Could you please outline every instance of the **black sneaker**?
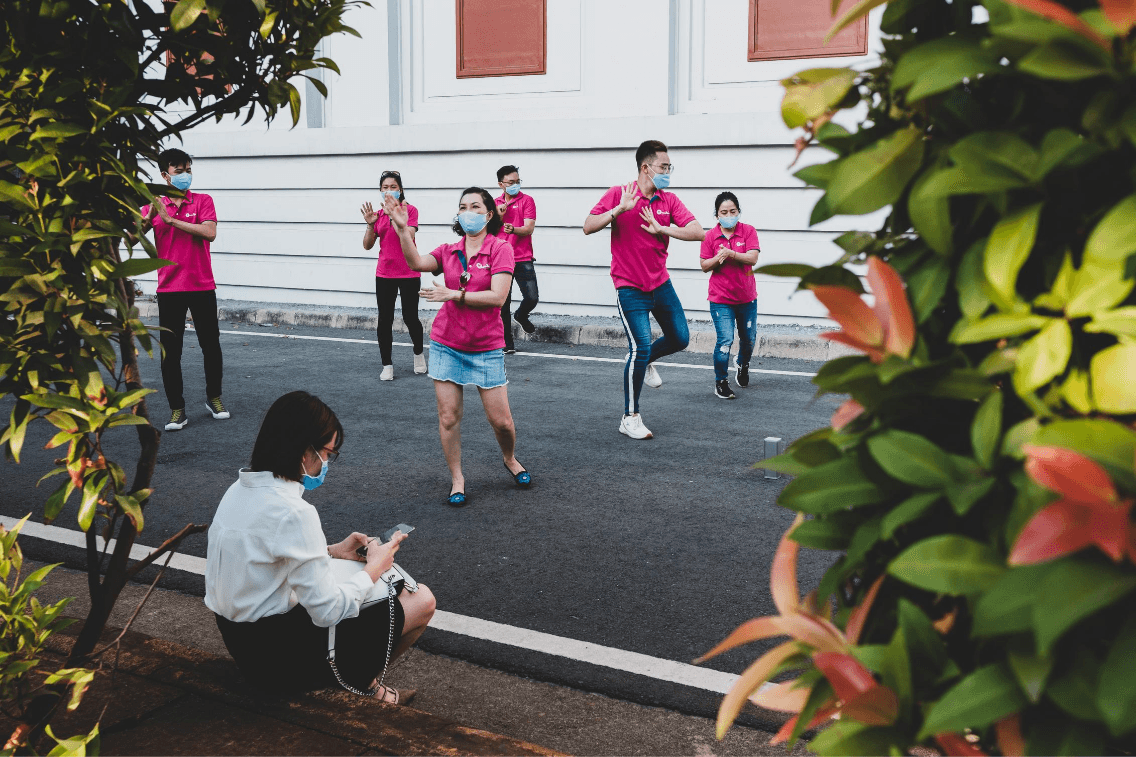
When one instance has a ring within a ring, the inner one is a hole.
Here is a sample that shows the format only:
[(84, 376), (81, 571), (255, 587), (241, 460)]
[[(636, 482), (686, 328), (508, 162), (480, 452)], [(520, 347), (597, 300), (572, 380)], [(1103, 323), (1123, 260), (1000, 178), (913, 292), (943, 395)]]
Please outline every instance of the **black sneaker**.
[(536, 329), (535, 325), (531, 321), (527, 316), (514, 316), (514, 320), (519, 324), (525, 333), (530, 334), (534, 333)]
[(207, 408), (215, 419), (221, 420), (230, 418), (230, 414), (224, 406), (220, 397), (213, 398), (209, 398), (206, 404)]
[(748, 364), (743, 366), (739, 364), (736, 367), (736, 382), (738, 386), (743, 388), (748, 387), (749, 381), (749, 368)]
[(163, 427), (167, 431), (175, 431), (183, 429), (188, 423), (188, 417), (184, 409), (177, 409), (172, 411), (170, 421)]
[(715, 382), (715, 396), (721, 399), (731, 400), (736, 398), (736, 396), (729, 385), (728, 380), (725, 379)]

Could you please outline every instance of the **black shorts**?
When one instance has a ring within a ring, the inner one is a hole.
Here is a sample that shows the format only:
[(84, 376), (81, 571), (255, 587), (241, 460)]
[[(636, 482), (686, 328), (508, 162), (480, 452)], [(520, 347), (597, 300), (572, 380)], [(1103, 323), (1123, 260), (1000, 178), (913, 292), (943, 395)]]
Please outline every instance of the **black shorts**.
[[(217, 624), (228, 651), (245, 677), (255, 686), (277, 693), (294, 693), (339, 686), (327, 660), (328, 629), (314, 625), (305, 608), (297, 604), (291, 611), (249, 622), (235, 622), (215, 614)], [(345, 681), (356, 688), (366, 690), (381, 672), (386, 658), (390, 628), (390, 614), (387, 602), (379, 602), (363, 608), (357, 617), (343, 620), (336, 626), (336, 665)], [(393, 637), (390, 641), (392, 652), (402, 634), (405, 618), (401, 602), (395, 597)]]

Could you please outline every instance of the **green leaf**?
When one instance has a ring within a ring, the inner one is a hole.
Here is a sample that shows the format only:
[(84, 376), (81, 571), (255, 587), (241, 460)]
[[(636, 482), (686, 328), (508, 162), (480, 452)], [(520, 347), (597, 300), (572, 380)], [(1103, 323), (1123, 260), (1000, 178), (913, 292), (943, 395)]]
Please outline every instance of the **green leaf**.
[(817, 285), (838, 286), (849, 289), (861, 295), (866, 292), (858, 276), (841, 265), (831, 265), (817, 268), (805, 275), (800, 281), (799, 288), (804, 289)]
[[(875, 8), (885, 4), (889, 0), (859, 0), (844, 13), (829, 29), (824, 39), (825, 45), (840, 31), (856, 20), (866, 15)], [(834, 0), (833, 15), (838, 7), (839, 0)], [(877, 752), (883, 755), (884, 752)]]
[(89, 476), (84, 483), (78, 515), (78, 522), (82, 531), (87, 531), (92, 524), (96, 511), (99, 496), (107, 477), (107, 473), (99, 471)]
[(940, 489), (950, 484), (956, 479), (958, 472), (946, 452), (921, 435), (892, 429), (872, 436), (867, 443), (872, 456), (885, 472), (897, 480), (915, 486)]
[(803, 71), (781, 82), (786, 90), (781, 109), (783, 121), (791, 129), (798, 128), (820, 117), (839, 104), (851, 88), (857, 75), (855, 71), (847, 68), (817, 68)]
[(984, 274), (996, 302), (1002, 310), (1012, 310), (1017, 299), (1016, 284), (1019, 272), (1034, 247), (1043, 203), (1037, 203), (1004, 217), (994, 228), (987, 242), (984, 260)]
[(811, 514), (823, 514), (854, 507), (886, 501), (888, 495), (867, 478), (854, 457), (848, 456), (822, 465), (807, 472), (790, 482), (781, 493), (778, 502), (787, 508)]
[(807, 166), (797, 171), (794, 176), (812, 186), (823, 188), (827, 186), (841, 160), (834, 160), (828, 162)]
[(870, 213), (893, 203), (898, 199), (922, 163), (924, 150), (923, 133), (914, 126), (898, 131), (877, 141), (872, 145), (840, 161), (827, 188), (826, 198), (833, 213), (855, 215)]
[(1022, 654), (1011, 650), (1008, 655), (1008, 662), (1019, 684), (1031, 702), (1037, 703), (1040, 699), (1053, 666), (1053, 659), (1029, 654)]
[(924, 191), (931, 184), (935, 172), (927, 171), (917, 179), (908, 198), (908, 214), (916, 231), (931, 248), (942, 255), (949, 255), (952, 249), (952, 231), (950, 213), (950, 197), (945, 195), (928, 193)]
[(1109, 754), (1105, 751), (1106, 731), (1097, 724), (1085, 723), (1070, 718), (1044, 717), (1038, 718), (1028, 733), (1026, 755), (1065, 755), (1084, 756)]
[(179, 0), (170, 13), (170, 23), (172, 28), (175, 32), (183, 30), (195, 22), (199, 15), (205, 10), (206, 4), (205, 0)]
[(1136, 382), (1119, 378), (1136, 376), (1136, 343), (1120, 343), (1099, 352), (1090, 361), (1090, 373), (1093, 399), (1098, 409), (1105, 413), (1120, 415), (1136, 412)]
[(1071, 318), (1088, 316), (1100, 311), (1109, 309), (1124, 301), (1136, 285), (1136, 281), (1126, 277), (1125, 265), (1121, 264), (1110, 264), (1106, 267), (1085, 263), (1076, 274), (1071, 285), (1070, 299), (1065, 308), (1066, 315)]
[(996, 483), (996, 479), (987, 477), (976, 480), (969, 480), (951, 485), (945, 490), (948, 498), (957, 514), (964, 515), (972, 509), (974, 505), (989, 493)]
[(1070, 656), (1069, 666), (1063, 673), (1050, 681), (1046, 689), (1046, 695), (1063, 710), (1078, 719), (1092, 722), (1103, 723), (1104, 719), (1096, 704), (1101, 670), (1101, 659), (1084, 647), (1077, 647)]
[(771, 264), (755, 269), (754, 273), (780, 277), (803, 277), (817, 269), (813, 266), (804, 264), (795, 264), (788, 263), (784, 264)]
[[(910, 741), (909, 736), (895, 728), (867, 726), (850, 719), (833, 722), (808, 743), (809, 750), (817, 754), (838, 755), (884, 755), (901, 754)], [(880, 3), (884, 0), (861, 0), (861, 1)]]
[(1018, 354), (1014, 376), (1014, 386), (1019, 394), (1025, 394), (1043, 386), (1064, 372), (1072, 354), (1073, 338), (1069, 323), (1063, 319), (1052, 319), (1042, 329), (1039, 334), (1027, 341), (1021, 348)]
[(1037, 151), (1028, 143), (1013, 133), (988, 131), (970, 135), (960, 140), (950, 148), (949, 155), (956, 165), (968, 173), (1031, 182), (1035, 175), (1039, 157)]
[(1045, 591), (1038, 592), (1033, 608), (1033, 623), (1039, 653), (1046, 654), (1065, 631), (1089, 615), (1122, 599), (1136, 588), (1136, 576), (1112, 565), (1085, 559), (1066, 558), (1055, 564), (1046, 575)]
[(984, 314), (992, 303), (986, 292), (987, 286), (983, 269), (984, 240), (979, 240), (972, 244), (964, 254), (958, 265), (955, 282), (958, 292), (960, 309), (967, 320), (975, 320)]
[(1039, 330), (1048, 324), (1053, 319), (1027, 313), (997, 313), (976, 321), (959, 321), (950, 338), (954, 344), (972, 344), (1018, 336)]
[(971, 429), (971, 440), (976, 460), (987, 470), (992, 469), (995, 461), (1001, 438), (1003, 405), (1003, 394), (999, 391), (994, 391), (982, 403), (976, 413)]
[(940, 93), (980, 74), (998, 72), (1001, 68), (994, 57), (978, 41), (956, 36), (948, 36), (933, 40), (906, 51), (898, 60), (891, 81), (893, 91), (910, 87), (906, 94), (906, 101), (910, 104), (930, 95)]
[(1060, 128), (1048, 131), (1042, 142), (1040, 160), (1035, 171), (1036, 180), (1044, 179), (1051, 171), (1059, 167), (1077, 167), (1099, 156), (1104, 151), (1099, 145), (1068, 129)]
[(1005, 567), (998, 553), (990, 546), (965, 537), (954, 535), (942, 535), (923, 540), (910, 547), (893, 560), (887, 569), (890, 574), (911, 585), (934, 592), (956, 595), (974, 594), (989, 589), (1005, 571)]
[[(115, 495), (115, 499), (118, 505), (132, 522), (136, 530), (140, 533), (143, 531), (144, 520), (143, 512), (138, 497), (129, 495)], [(145, 493), (148, 497), (149, 490), (145, 490), (139, 494)]]
[(1133, 674), (1133, 662), (1136, 658), (1136, 613), (1130, 612), (1119, 633), (1113, 642), (1102, 669), (1096, 696), (1097, 707), (1107, 724), (1112, 735), (1118, 737), (1136, 729), (1136, 678)]
[(917, 739), (921, 741), (941, 733), (956, 733), (968, 729), (978, 729), (993, 723), (1024, 708), (1028, 702), (1007, 666), (1003, 664), (992, 664), (976, 670), (944, 694), (940, 700), (931, 706)]
[(1118, 336), (1136, 337), (1136, 306), (1128, 306), (1095, 314), (1091, 322), (1083, 326), (1084, 331), (1092, 333), (1108, 333)]
[(122, 262), (116, 265), (109, 277), (113, 279), (138, 276), (158, 269), (173, 264), (173, 261), (156, 258), (134, 258)]
[(935, 629), (931, 621), (921, 609), (907, 599), (900, 598), (897, 605), (897, 623), (899, 628), (903, 629), (908, 645), (913, 668), (929, 678), (938, 679), (950, 661), (942, 636)]
[(897, 529), (923, 516), (938, 502), (943, 498), (943, 493), (939, 491), (917, 493), (895, 507), (885, 515), (881, 523), (881, 538), (890, 539)]
[(91, 129), (82, 127), (76, 124), (55, 122), (38, 128), (30, 138), (32, 140), (51, 138), (66, 138), (80, 134), (89, 133)]
[(843, 524), (826, 520), (813, 519), (804, 521), (792, 531), (789, 538), (801, 545), (813, 549), (836, 551), (843, 551), (847, 549), (851, 539), (847, 529)]
[(1028, 441), (1034, 445), (1059, 447), (1073, 450), (1092, 458), (1103, 466), (1113, 480), (1128, 490), (1136, 489), (1136, 476), (1133, 471), (1133, 460), (1136, 455), (1136, 433), (1119, 422), (1103, 419), (1061, 419), (1048, 424), (1037, 430)]
[(907, 277), (908, 291), (911, 297), (917, 322), (923, 324), (940, 304), (947, 290), (951, 276), (951, 267), (947, 260), (941, 257), (934, 257), (922, 265)]
[(1033, 49), (1017, 62), (1017, 68), (1023, 72), (1040, 78), (1061, 81), (1077, 81), (1108, 74), (1110, 70), (1098, 57), (1086, 53), (1085, 48), (1056, 41)]

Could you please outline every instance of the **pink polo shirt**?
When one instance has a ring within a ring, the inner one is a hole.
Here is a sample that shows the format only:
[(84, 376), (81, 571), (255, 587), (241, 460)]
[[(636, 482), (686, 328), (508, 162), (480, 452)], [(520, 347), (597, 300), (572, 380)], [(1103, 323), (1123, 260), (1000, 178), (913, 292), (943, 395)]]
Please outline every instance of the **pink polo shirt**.
[[(433, 321), (431, 339), (453, 349), (468, 352), (483, 352), (503, 348), (505, 344), (503, 327), (499, 308), (472, 308), (452, 300), (444, 303)], [(492, 275), (500, 273), (512, 273), (514, 268), (514, 254), (510, 245), (503, 240), (487, 234), (480, 249), (474, 256), (466, 259), (471, 278), (466, 285), (466, 292), (490, 291)], [(458, 291), (463, 268), (457, 250), (465, 251), (466, 237), (459, 242), (444, 244), (430, 252), (442, 265), (445, 286)]]
[[(503, 221), (517, 227), (523, 227), (527, 220), (536, 220), (536, 208), (534, 199), (522, 191), (515, 196), (510, 196), (504, 193), (494, 201), (498, 205), (509, 203), (503, 215)], [(525, 236), (500, 232), (499, 237), (510, 244), (514, 250), (516, 262), (531, 261), (534, 257), (532, 242), (532, 235)]]
[[(644, 291), (653, 291), (669, 280), (666, 262), (670, 237), (664, 235), (660, 238), (640, 228), (644, 222), (640, 214), (643, 208), (650, 206), (660, 227), (673, 225), (684, 227), (696, 218), (673, 193), (657, 190), (649, 202), (636, 185), (637, 202), (633, 210), (621, 212), (612, 224), (611, 241), (611, 276), (616, 288), (628, 286)], [(622, 195), (622, 186), (614, 186), (606, 192), (590, 213), (594, 215), (605, 213), (619, 205)]]
[[(397, 233), (385, 212), (379, 211), (379, 216), (373, 226), (379, 242), (379, 253), (376, 271), (376, 278), (419, 278), (420, 274), (412, 270), (407, 264), (401, 248), (401, 242)], [(418, 210), (412, 205), (405, 203), (408, 216), (408, 226), (418, 228)]]
[[(152, 223), (158, 257), (174, 263), (158, 269), (158, 281), (157, 292), (190, 292), (215, 290), (216, 286), (211, 266), (210, 245), (208, 241), (165, 223), (160, 216), (156, 216)], [(212, 197), (203, 193), (195, 193), (187, 190), (185, 198), (178, 208), (171, 199), (163, 197), (158, 198), (165, 206), (171, 217), (193, 224), (218, 220)], [(151, 205), (145, 205), (141, 211), (144, 216), (148, 215)]]
[[(752, 267), (731, 258), (710, 273), (708, 301), (720, 304), (744, 304), (754, 301), (757, 296), (755, 279)], [(760, 246), (755, 228), (739, 221), (731, 237), (727, 238), (719, 224), (707, 232), (701, 246), (700, 258), (707, 259), (715, 257), (723, 247), (729, 247), (737, 253), (743, 253), (753, 250), (759, 250)]]

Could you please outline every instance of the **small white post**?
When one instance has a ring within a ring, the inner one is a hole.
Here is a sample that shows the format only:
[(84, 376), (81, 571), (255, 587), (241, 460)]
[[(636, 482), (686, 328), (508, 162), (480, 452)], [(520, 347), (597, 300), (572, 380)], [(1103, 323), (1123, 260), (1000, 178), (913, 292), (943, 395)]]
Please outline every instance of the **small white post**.
[[(780, 452), (780, 448), (781, 438), (777, 437), (766, 437), (764, 440), (764, 459), (768, 459), (777, 456)], [(780, 478), (780, 472), (767, 469), (764, 472), (764, 478), (773, 480)]]

